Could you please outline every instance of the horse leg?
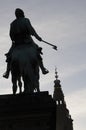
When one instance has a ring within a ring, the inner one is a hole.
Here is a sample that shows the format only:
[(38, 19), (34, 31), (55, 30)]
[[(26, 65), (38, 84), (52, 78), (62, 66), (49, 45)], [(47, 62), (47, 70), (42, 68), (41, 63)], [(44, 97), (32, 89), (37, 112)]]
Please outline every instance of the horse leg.
[(19, 77), (18, 80), (19, 92), (21, 95), (22, 91), (22, 86), (21, 77)]
[(39, 83), (39, 66), (37, 65), (35, 69), (35, 84), (37, 92), (40, 92)]
[(24, 93), (33, 93), (33, 83), (30, 77), (26, 76), (23, 76), (24, 86)]
[(24, 93), (28, 93), (27, 81), (26, 80), (25, 76), (23, 76), (24, 88)]
[(17, 80), (16, 76), (13, 76), (12, 74), (12, 79), (13, 87), (12, 88), (14, 96), (15, 95), (17, 90)]

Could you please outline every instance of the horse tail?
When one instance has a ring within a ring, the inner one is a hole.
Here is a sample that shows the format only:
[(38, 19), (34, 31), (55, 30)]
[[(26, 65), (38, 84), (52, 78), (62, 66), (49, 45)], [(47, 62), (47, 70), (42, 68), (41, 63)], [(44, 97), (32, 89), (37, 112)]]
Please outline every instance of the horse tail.
[[(35, 77), (34, 72), (32, 66), (28, 60), (28, 64), (24, 65), (26, 66), (22, 68), (23, 70), (22, 71), (22, 75), (24, 83), (24, 88), (26, 92), (33, 92), (35, 88), (35, 83), (34, 85), (35, 81)], [(28, 89), (28, 90), (27, 91), (27, 89)]]

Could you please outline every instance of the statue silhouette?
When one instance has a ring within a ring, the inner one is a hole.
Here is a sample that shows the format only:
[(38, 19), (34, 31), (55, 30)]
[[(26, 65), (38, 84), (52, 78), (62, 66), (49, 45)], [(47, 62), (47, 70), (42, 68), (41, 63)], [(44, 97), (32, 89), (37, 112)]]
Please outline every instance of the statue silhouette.
[[(19, 53), (21, 49), (22, 51), (23, 47), (27, 46), (26, 47), (28, 46), (28, 48), (29, 46), (28, 51), (30, 51), (30, 56), (33, 55), (37, 55), (37, 58), (38, 62), (37, 60), (38, 65), (41, 69), (43, 74), (47, 74), (49, 71), (44, 67), (42, 58), (41, 56), (42, 52), (42, 48), (39, 47), (33, 40), (31, 36), (34, 36), (37, 40), (42, 41), (42, 38), (37, 34), (35, 30), (31, 24), (30, 20), (29, 19), (25, 17), (23, 10), (19, 8), (18, 8), (15, 10), (15, 14), (16, 18), (10, 25), (10, 37), (12, 41), (12, 45), (8, 53), (6, 54), (5, 54), (7, 58), (6, 60), (7, 64), (7, 69), (3, 76), (4, 78), (8, 78), (9, 77), (9, 73), (11, 69), (12, 65), (11, 67), (12, 56), (14, 56), (14, 54), (17, 56), (14, 52), (16, 52), (16, 48)], [(27, 60), (29, 61), (29, 55)], [(22, 54), (24, 54), (23, 52)], [(29, 67), (31, 67), (30, 65)], [(25, 49), (24, 50), (25, 52)], [(33, 51), (34, 50), (36, 51)], [(34, 54), (35, 53), (37, 54)]]

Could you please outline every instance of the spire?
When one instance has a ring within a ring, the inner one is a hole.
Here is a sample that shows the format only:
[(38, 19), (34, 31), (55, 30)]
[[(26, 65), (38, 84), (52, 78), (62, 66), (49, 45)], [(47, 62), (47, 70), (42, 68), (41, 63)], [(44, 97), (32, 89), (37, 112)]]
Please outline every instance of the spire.
[(57, 104), (65, 104), (64, 97), (64, 96), (61, 86), (59, 78), (58, 80), (58, 75), (57, 68), (55, 68), (55, 75), (54, 88), (53, 98), (56, 102), (57, 100)]
[(57, 68), (55, 68), (55, 72), (56, 76), (55, 74), (56, 81), (58, 79), (57, 70)]

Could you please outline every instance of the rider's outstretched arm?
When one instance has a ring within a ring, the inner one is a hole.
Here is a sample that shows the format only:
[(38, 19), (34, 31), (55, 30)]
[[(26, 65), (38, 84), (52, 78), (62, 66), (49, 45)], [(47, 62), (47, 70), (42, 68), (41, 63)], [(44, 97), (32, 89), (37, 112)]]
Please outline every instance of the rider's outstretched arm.
[(30, 35), (35, 36), (36, 39), (40, 41), (42, 41), (42, 39), (37, 33), (31, 24), (30, 20), (28, 18), (27, 21), (27, 28), (30, 34)]

